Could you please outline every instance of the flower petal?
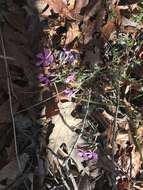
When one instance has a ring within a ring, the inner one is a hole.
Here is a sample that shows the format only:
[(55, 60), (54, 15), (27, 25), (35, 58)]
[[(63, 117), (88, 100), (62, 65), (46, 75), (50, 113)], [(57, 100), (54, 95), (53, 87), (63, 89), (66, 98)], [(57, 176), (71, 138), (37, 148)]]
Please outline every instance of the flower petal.
[(44, 58), (43, 53), (38, 53), (36, 56), (37, 58), (42, 59)]
[(70, 98), (73, 94), (73, 90), (70, 89), (68, 88), (64, 90), (65, 95)]
[(93, 154), (93, 159), (97, 161), (98, 159), (98, 154), (94, 152), (93, 152), (92, 156)]
[(50, 64), (53, 63), (54, 59), (53, 55), (51, 54), (48, 58), (47, 60)]
[(43, 64), (43, 60), (41, 60), (37, 62), (36, 65), (37, 66), (42, 66)]
[(50, 53), (50, 50), (46, 48), (45, 47), (43, 51), (46, 58)]
[(88, 159), (92, 159), (93, 157), (92, 152), (87, 152), (85, 153), (87, 158)]
[(65, 83), (74, 82), (75, 80), (75, 73), (73, 73), (69, 75), (65, 81)]
[(84, 157), (85, 155), (86, 154), (82, 151), (81, 151), (78, 153), (80, 157)]

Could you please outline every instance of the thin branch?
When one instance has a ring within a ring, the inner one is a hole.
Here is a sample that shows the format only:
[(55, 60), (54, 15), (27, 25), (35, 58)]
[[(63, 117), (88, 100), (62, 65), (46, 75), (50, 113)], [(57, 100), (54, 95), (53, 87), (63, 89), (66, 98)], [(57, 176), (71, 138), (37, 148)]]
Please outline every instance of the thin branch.
[(118, 81), (117, 88), (117, 97), (116, 110), (114, 120), (112, 134), (113, 132), (112, 143), (112, 161), (114, 162), (115, 148), (116, 135), (117, 127), (118, 114), (120, 102), (120, 96), (119, 87), (119, 83)]
[(6, 57), (2, 55), (0, 55), (0, 58), (9, 60), (14, 61), (15, 61), (15, 59), (11, 57), (7, 56)]
[(12, 101), (11, 90), (10, 77), (11, 79), (10, 74), (7, 60), (6, 51), (4, 46), (4, 42), (1, 30), (0, 31), (0, 36), (1, 40), (2, 48), (4, 59), (5, 66), (7, 79), (7, 85), (8, 89), (9, 101), (10, 110), (12, 121), (13, 130), (14, 138), (15, 149), (16, 157), (20, 173), (21, 171), (22, 173), (22, 169), (20, 161), (18, 154), (17, 142), (16, 135), (16, 128), (14, 116), (13, 109)]
[(69, 159), (78, 141), (82, 135), (86, 125), (87, 117), (89, 113), (89, 108), (91, 96), (91, 89), (89, 92), (89, 96), (88, 100), (87, 109), (83, 122), (83, 123), (80, 134), (78, 135), (76, 139), (74, 144), (73, 145), (69, 154), (68, 153), (68, 158), (63, 162), (63, 166), (65, 163), (65, 161), (66, 163)]
[[(119, 109), (120, 99), (120, 90), (119, 81), (117, 81), (117, 94), (116, 99), (117, 97), (116, 110), (114, 120), (112, 132), (113, 137), (112, 135), (112, 162), (115, 163), (114, 157), (115, 155), (115, 145), (117, 134), (117, 130), (118, 126), (117, 122)], [(118, 189), (117, 188), (115, 181), (115, 177), (113, 172), (112, 176), (113, 182), (112, 180), (113, 188), (114, 190)]]

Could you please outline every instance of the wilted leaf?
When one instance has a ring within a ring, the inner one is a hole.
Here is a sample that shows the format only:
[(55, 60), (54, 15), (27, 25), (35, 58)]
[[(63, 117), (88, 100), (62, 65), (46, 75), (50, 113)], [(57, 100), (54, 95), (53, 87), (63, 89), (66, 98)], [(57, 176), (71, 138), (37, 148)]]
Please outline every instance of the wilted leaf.
[(135, 22), (129, 19), (127, 19), (127, 18), (122, 16), (122, 18), (121, 25), (125, 27), (126, 27), (126, 26), (137, 27), (138, 24)]
[(122, 178), (124, 179), (120, 178), (117, 183), (117, 190), (119, 190), (128, 189), (129, 187), (129, 180), (126, 178)]
[(41, 15), (45, 17), (49, 16), (49, 9), (51, 9), (56, 13), (58, 13), (62, 16), (72, 18), (70, 19), (75, 19), (73, 14), (72, 14), (68, 8), (68, 6), (61, 0), (39, 0), (36, 2), (36, 6), (39, 11), (40, 9), (40, 12), (45, 9), (48, 4), (49, 6), (49, 8), (47, 8), (44, 12), (43, 11)]
[(74, 9), (76, 0), (69, 0), (68, 4), (68, 8), (69, 10), (73, 10)]
[(104, 25), (101, 31), (102, 31), (101, 36), (101, 38), (103, 41), (104, 42), (108, 41), (110, 37), (113, 32), (113, 30), (114, 32), (116, 28), (115, 24), (115, 20), (110, 20), (105, 24), (107, 25)]
[(70, 27), (69, 28), (68, 32), (67, 32), (65, 44), (67, 44), (71, 43), (74, 39), (80, 35), (80, 33), (78, 23), (72, 23)]
[(57, 104), (58, 102), (57, 103), (56, 98), (55, 98), (51, 101), (50, 102), (50, 106), (46, 106), (46, 108), (45, 113), (47, 118), (51, 118), (53, 116), (57, 115), (59, 113), (59, 109)]
[(131, 155), (132, 157), (132, 163), (131, 163), (133, 168), (132, 169), (132, 177), (136, 177), (139, 172), (141, 168), (141, 160), (140, 153), (134, 150), (136, 149), (134, 148)]
[[(66, 145), (68, 153), (70, 153), (73, 148), (73, 150), (71, 156), (77, 165), (79, 170), (79, 171), (84, 168), (83, 167), (81, 163), (80, 158), (76, 149), (76, 145), (75, 147), (73, 146), (77, 144), (76, 143), (76, 139), (78, 138), (78, 134), (74, 131), (77, 129), (80, 129), (82, 122), (82, 120), (81, 119), (77, 119), (73, 117), (72, 117), (71, 113), (75, 108), (76, 104), (71, 102), (68, 102), (64, 103), (60, 103), (58, 104), (60, 112), (60, 113), (52, 118), (52, 121), (55, 126), (52, 133), (49, 138), (49, 143), (48, 147), (54, 152), (57, 154), (59, 153), (57, 152), (61, 152), (60, 147), (64, 144)], [(58, 168), (57, 167), (56, 169), (54, 164), (57, 159), (49, 150), (48, 153), (48, 158), (51, 164), (55, 170), (55, 172)], [(80, 138), (77, 143), (85, 142), (81, 139), (81, 138)], [(65, 156), (67, 155), (63, 152)]]

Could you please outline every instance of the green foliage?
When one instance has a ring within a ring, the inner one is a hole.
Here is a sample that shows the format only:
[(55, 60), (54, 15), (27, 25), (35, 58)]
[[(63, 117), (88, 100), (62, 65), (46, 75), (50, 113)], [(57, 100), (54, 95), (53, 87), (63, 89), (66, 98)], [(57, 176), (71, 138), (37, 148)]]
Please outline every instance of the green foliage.
[[(138, 14), (133, 15), (133, 19), (135, 22), (142, 23), (143, 21), (143, 8), (141, 6), (140, 9), (138, 13)], [(143, 7), (143, 2), (142, 5)]]

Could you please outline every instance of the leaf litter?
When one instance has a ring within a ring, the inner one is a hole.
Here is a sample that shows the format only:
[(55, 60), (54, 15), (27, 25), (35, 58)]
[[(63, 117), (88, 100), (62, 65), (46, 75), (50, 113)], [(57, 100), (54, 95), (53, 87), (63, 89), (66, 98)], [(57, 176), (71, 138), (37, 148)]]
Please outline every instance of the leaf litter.
[(142, 164), (143, 160), (142, 133), (143, 112), (142, 105), (142, 75), (143, 71), (142, 64), (143, 51), (142, 44), (143, 31), (142, 22), (142, 2), (130, 0), (126, 1), (76, 0), (34, 0), (21, 1), (13, 0), (7, 1), (1, 0), (0, 5), (1, 12), (0, 17), (0, 58), (1, 62), (0, 69), (0, 152), (0, 190), (9, 189), (44, 190), (49, 189), (100, 190), (104, 189), (131, 190), (142, 189)]

